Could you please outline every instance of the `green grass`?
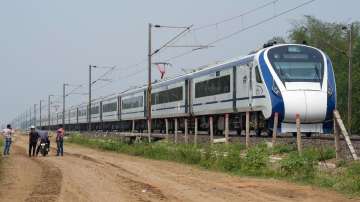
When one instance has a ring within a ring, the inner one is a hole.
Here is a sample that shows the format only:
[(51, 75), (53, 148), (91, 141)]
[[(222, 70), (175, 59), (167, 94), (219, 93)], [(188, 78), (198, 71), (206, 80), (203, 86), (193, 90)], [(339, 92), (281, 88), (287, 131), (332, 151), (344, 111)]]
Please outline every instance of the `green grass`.
[[(158, 160), (165, 160), (194, 165), (211, 170), (220, 171), (238, 175), (246, 176), (267, 177), (285, 180), (305, 184), (315, 185), (321, 187), (329, 188), (340, 192), (354, 196), (360, 196), (360, 162), (342, 163), (341, 167), (335, 170), (329, 171), (323, 171), (318, 169), (318, 162), (324, 160), (334, 158), (335, 154), (332, 148), (325, 148), (321, 149), (313, 148), (305, 148), (301, 156), (292, 145), (278, 145), (270, 150), (265, 143), (256, 145), (247, 150), (243, 144), (232, 144), (226, 145), (222, 144), (210, 146), (210, 145), (196, 145), (175, 144), (163, 142), (130, 144), (118, 140), (106, 139), (93, 139), (77, 135), (72, 135), (66, 141), (92, 148), (111, 151)], [(272, 154), (280, 154), (285, 155), (280, 162), (274, 163), (269, 162)]]

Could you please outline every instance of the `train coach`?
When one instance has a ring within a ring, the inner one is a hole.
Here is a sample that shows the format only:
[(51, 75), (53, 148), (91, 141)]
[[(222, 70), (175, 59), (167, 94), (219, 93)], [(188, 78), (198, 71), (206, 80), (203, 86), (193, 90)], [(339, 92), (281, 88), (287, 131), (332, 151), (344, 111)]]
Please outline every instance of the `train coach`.
[[(209, 116), (214, 119), (216, 133), (224, 130), (224, 115), (229, 113), (230, 121), (230, 129), (236, 131), (240, 134), (245, 125), (244, 120), (244, 113), (250, 110), (252, 125), (258, 136), (263, 131), (270, 133), (273, 126), (274, 114), (279, 113), (279, 133), (296, 132), (296, 115), (300, 116), (302, 131), (308, 134), (315, 133), (329, 133), (332, 129), (332, 113), (336, 105), (336, 88), (333, 68), (329, 57), (319, 49), (301, 44), (280, 44), (266, 47), (246, 56), (237, 58), (213, 65), (175, 78), (153, 83), (152, 90), (152, 129), (164, 131), (164, 118), (179, 120), (179, 129), (183, 129), (182, 119), (199, 118), (199, 130), (209, 130)], [(146, 129), (146, 85), (120, 94), (92, 104), (91, 112), (93, 129), (110, 131), (108, 130), (128, 131), (133, 129), (141, 131)], [(86, 124), (88, 117), (86, 106), (77, 108), (76, 120), (78, 125)], [(170, 129), (174, 130), (174, 123), (170, 120)]]

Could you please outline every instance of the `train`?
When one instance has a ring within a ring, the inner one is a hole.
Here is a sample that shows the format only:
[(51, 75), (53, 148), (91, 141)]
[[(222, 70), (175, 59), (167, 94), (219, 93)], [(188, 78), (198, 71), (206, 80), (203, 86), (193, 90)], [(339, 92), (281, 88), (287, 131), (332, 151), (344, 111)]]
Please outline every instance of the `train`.
[[(245, 112), (250, 112), (251, 128), (254, 129), (256, 135), (271, 134), (273, 128), (275, 113), (278, 113), (278, 133), (296, 133), (296, 117), (299, 116), (301, 121), (301, 131), (309, 135), (316, 133), (330, 133), (333, 129), (333, 122), (332, 113), (336, 106), (336, 86), (334, 72), (330, 58), (320, 49), (303, 44), (270, 44), (245, 56), (235, 58), (207, 66), (186, 74), (174, 78), (153, 82), (151, 97), (152, 130), (164, 131), (165, 125), (165, 119), (168, 119), (170, 132), (174, 130), (174, 118), (179, 122), (179, 130), (184, 130), (184, 120), (191, 120), (197, 117), (199, 130), (209, 131), (209, 116), (213, 119), (215, 134), (224, 132), (224, 116), (229, 115), (229, 127), (239, 135), (245, 128)], [(147, 86), (145, 85), (91, 103), (91, 109), (86, 105), (72, 106), (65, 113), (65, 127), (69, 130), (88, 130), (88, 120), (91, 115), (91, 130), (112, 131), (130, 131), (134, 130), (142, 132), (147, 129)], [(48, 116), (38, 121), (37, 126), (41, 125), (43, 129), (57, 127), (62, 121), (62, 113), (52, 113), (49, 127)], [(190, 121), (189, 128), (195, 125)]]

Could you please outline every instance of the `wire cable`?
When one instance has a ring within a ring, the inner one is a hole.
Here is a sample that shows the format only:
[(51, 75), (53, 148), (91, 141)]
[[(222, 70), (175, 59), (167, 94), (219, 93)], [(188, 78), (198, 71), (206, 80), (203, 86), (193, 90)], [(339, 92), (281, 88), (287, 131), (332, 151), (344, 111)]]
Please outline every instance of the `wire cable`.
[[(243, 28), (224, 36), (217, 39), (213, 41), (208, 43), (206, 46), (210, 46), (221, 41), (227, 40), (228, 39), (240, 33), (248, 30), (263, 24), (288, 13), (305, 6), (317, 0), (310, 0), (289, 9), (283, 11), (268, 18), (262, 20), (249, 26)], [(166, 62), (182, 57), (200, 49), (193, 49), (188, 51), (187, 51), (177, 55), (171, 57), (165, 60), (165, 62)]]

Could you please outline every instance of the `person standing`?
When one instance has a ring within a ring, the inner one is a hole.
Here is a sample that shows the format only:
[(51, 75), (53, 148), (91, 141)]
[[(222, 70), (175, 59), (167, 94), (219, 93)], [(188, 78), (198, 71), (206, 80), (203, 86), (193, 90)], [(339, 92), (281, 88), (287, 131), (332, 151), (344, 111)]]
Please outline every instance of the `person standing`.
[(57, 156), (61, 155), (62, 157), (63, 155), (63, 141), (65, 132), (61, 124), (59, 128), (56, 132), (56, 136), (57, 150)]
[[(37, 144), (39, 137), (39, 133), (36, 131), (34, 126), (31, 126), (30, 129), (31, 130), (29, 134), (29, 157), (34, 156), (35, 156), (35, 152)], [(32, 156), (31, 154), (32, 151)]]
[(5, 141), (5, 145), (3, 153), (4, 157), (6, 155), (9, 155), (11, 143), (12, 143), (12, 136), (14, 132), (12, 129), (10, 124), (8, 124), (6, 129), (3, 129), (3, 133)]

